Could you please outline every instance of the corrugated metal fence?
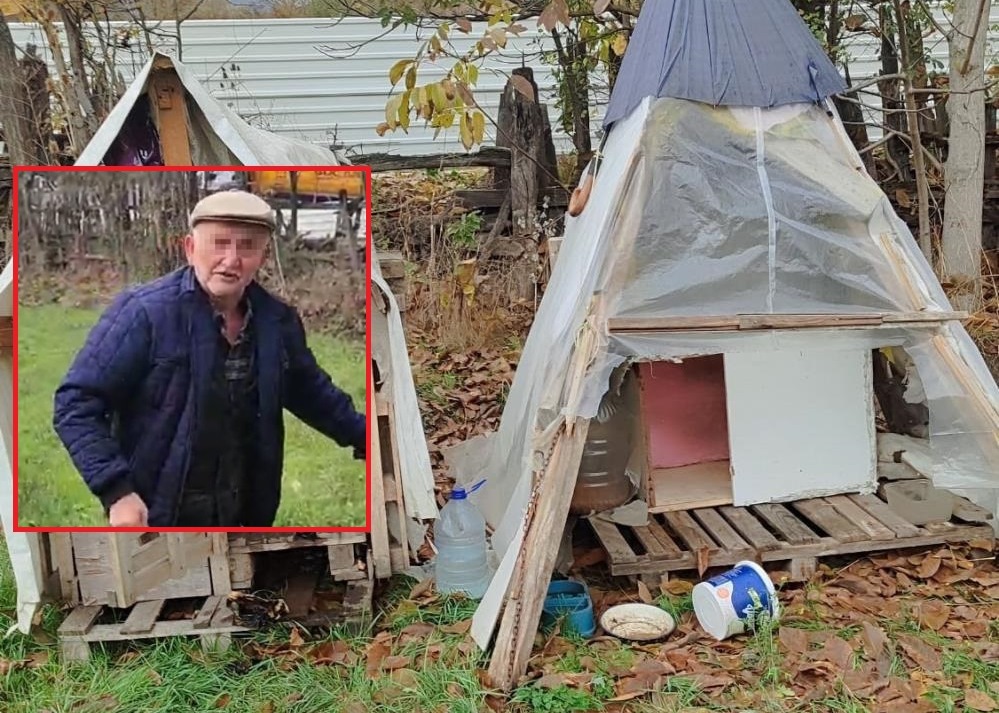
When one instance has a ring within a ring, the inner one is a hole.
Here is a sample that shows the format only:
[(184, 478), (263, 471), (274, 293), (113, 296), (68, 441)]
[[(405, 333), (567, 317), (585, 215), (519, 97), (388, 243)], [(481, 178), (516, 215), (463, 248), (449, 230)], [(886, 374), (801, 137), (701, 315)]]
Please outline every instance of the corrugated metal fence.
[[(378, 19), (348, 18), (338, 21), (313, 18), (307, 19), (189, 20), (182, 25), (183, 60), (217, 97), (253, 124), (279, 133), (329, 145), (335, 143), (361, 153), (383, 151), (411, 155), (463, 150), (454, 127), (433, 140), (433, 130), (414, 122), (407, 135), (400, 131), (379, 137), (374, 129), (384, 118), (384, 106), (389, 95), (388, 70), (397, 59), (411, 57), (432, 33), (432, 28), (385, 30)], [(505, 49), (487, 59), (481, 70), (477, 95), (482, 106), (494, 116), (507, 75), (516, 66), (532, 66), (544, 100), (553, 105), (555, 84), (550, 67), (544, 64), (540, 53), (552, 50), (550, 38), (535, 29), (533, 21), (520, 37), (511, 37)], [(852, 35), (846, 42), (853, 81), (874, 76), (879, 70), (879, 43), (869, 36)], [(117, 50), (116, 61), (127, 83), (146, 61), (144, 42), (132, 40), (129, 48)], [(15, 44), (45, 47), (44, 35), (32, 24), (11, 24)], [(452, 47), (458, 53), (471, 50), (483, 26), (475, 25), (471, 34), (452, 33)], [(926, 45), (940, 69), (947, 66), (947, 44), (938, 36), (930, 36)], [(596, 93), (591, 119), (595, 137), (607, 96)], [(157, 48), (174, 51), (171, 23), (165, 23)], [(989, 27), (999, 26), (999, 0), (993, 0)], [(556, 138), (559, 149), (568, 150), (571, 144), (556, 125)], [(999, 48), (996, 31), (990, 31), (990, 62)], [(422, 81), (445, 74), (443, 67), (424, 74)], [(552, 120), (557, 124), (557, 111), (551, 107)], [(876, 96), (864, 100), (877, 105)]]

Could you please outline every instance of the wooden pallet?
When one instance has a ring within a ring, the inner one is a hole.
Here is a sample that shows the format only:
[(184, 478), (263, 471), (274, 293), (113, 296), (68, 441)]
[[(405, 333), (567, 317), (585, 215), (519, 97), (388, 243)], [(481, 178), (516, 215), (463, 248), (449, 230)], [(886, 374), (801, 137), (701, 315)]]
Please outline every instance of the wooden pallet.
[(591, 517), (589, 521), (608, 556), (611, 575), (651, 575), (694, 569), (705, 562), (710, 566), (730, 565), (745, 559), (761, 562), (789, 562), (792, 579), (808, 578), (820, 557), (970, 541), (980, 539), (994, 540), (995, 532), (989, 523), (991, 513), (963, 498), (958, 498), (954, 516), (950, 522), (917, 526), (899, 517), (879, 496), (851, 494), (803, 500), (782, 504), (765, 504), (746, 507), (722, 506), (650, 515), (648, 525), (630, 528)]
[(279, 551), (310, 547), (326, 547), (331, 573), (336, 580), (343, 581), (362, 579), (370, 576), (370, 569), (365, 556), (356, 545), (364, 545), (367, 540), (367, 532), (346, 532), (342, 533), (309, 533), (309, 537), (288, 533), (252, 533), (245, 535), (230, 534), (228, 550), (228, 559), (232, 590), (251, 589), (255, 569), (254, 557), (256, 553)]
[[(235, 622), (235, 614), (227, 604), (227, 596), (213, 595), (203, 599), (189, 618), (167, 619), (161, 615), (167, 600), (143, 601), (133, 606), (123, 621), (112, 623), (98, 623), (103, 618), (113, 618), (116, 611), (104, 605), (83, 605), (75, 607), (58, 629), (58, 638), (63, 661), (85, 661), (89, 659), (91, 645), (97, 643), (128, 641), (179, 636), (197, 636), (205, 649), (225, 649), (229, 647), (232, 634), (253, 632), (255, 628)], [(326, 626), (338, 624), (359, 633), (371, 620), (374, 583), (370, 578), (346, 582), (342, 608), (336, 614), (318, 613), (295, 619), (295, 623), (307, 626)]]
[(84, 605), (76, 607), (59, 627), (58, 635), (63, 661), (87, 661), (90, 655), (90, 644), (95, 643), (136, 640), (177, 636), (198, 636), (204, 648), (228, 648), (232, 633), (247, 632), (251, 629), (233, 624), (233, 612), (225, 605), (225, 596), (213, 595), (204, 599), (191, 618), (168, 620), (160, 617), (166, 600), (143, 601), (135, 604), (123, 622), (103, 624), (97, 622), (111, 608), (104, 605)]

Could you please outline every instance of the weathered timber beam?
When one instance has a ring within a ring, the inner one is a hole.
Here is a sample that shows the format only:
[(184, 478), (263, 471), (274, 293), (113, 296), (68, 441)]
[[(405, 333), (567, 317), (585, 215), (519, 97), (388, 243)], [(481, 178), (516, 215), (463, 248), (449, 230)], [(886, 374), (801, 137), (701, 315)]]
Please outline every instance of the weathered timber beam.
[(890, 325), (920, 325), (967, 319), (969, 315), (965, 312), (911, 312), (907, 313), (886, 313), (843, 315), (794, 315), (790, 314), (772, 315), (696, 316), (656, 317), (621, 317), (608, 319), (608, 327), (611, 332), (707, 330), (728, 331), (768, 329), (832, 328), (839, 327), (856, 327)]
[(509, 148), (489, 147), (472, 154), (460, 153), (435, 154), (415, 156), (403, 156), (386, 153), (374, 153), (351, 157), (352, 163), (357, 166), (370, 166), (373, 172), (474, 167), (510, 167), (511, 160)]

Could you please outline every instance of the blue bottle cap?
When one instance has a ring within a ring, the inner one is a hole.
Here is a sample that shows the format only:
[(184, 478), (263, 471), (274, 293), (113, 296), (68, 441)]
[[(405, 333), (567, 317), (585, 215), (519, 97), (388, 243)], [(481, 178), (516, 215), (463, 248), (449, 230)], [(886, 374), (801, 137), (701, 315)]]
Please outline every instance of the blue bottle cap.
[(461, 500), (466, 499), (468, 494), (474, 492), (480, 488), (486, 481), (484, 478), (466, 490), (464, 487), (459, 486), (455, 486), (452, 490), (450, 499), (455, 500)]

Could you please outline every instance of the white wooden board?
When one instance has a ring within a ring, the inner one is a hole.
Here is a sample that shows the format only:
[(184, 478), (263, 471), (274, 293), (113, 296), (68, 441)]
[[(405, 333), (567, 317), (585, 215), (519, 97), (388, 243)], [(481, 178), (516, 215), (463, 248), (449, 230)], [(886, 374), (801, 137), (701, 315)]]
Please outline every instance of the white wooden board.
[(815, 349), (803, 349), (725, 354), (725, 365), (733, 479), (734, 506), (848, 492), (874, 492), (877, 454), (873, 413), (873, 383), (871, 353), (867, 350), (832, 350), (817, 341)]

